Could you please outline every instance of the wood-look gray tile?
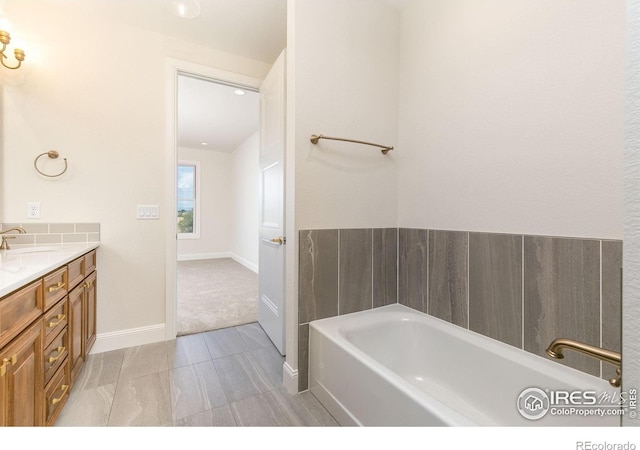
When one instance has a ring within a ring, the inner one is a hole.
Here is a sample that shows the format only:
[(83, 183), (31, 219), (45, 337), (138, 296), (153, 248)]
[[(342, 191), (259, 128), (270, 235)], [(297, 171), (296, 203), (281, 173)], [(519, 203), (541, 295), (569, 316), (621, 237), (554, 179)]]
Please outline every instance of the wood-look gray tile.
[(273, 345), (268, 336), (257, 321), (252, 323), (234, 327), (239, 332), (247, 347), (247, 349), (254, 349), (266, 347), (272, 347)]
[[(592, 345), (599, 346), (600, 308), (600, 241), (577, 239), (524, 236), (524, 349), (546, 358), (545, 349), (554, 339), (562, 337), (572, 339)], [(567, 350), (564, 359), (555, 361), (575, 368), (596, 376), (600, 376), (600, 365), (595, 359)]]
[(206, 344), (202, 333), (180, 336), (173, 340), (167, 342), (168, 349), (169, 367), (176, 368), (211, 360), (211, 356)]
[(468, 232), (440, 231), (429, 230), (429, 264), (428, 289), (429, 295), (428, 310), (429, 314), (468, 329)]
[(117, 386), (108, 423), (109, 426), (168, 426), (172, 425), (171, 414), (171, 406), (168, 370), (130, 379), (120, 379)]
[(74, 384), (73, 391), (78, 390), (93, 389), (100, 386), (114, 384), (117, 382), (121, 369), (125, 352), (125, 348), (112, 351), (89, 355), (83, 365)]
[(238, 425), (243, 426), (337, 426), (336, 422), (310, 392), (292, 395), (288, 394), (284, 389), (280, 388), (236, 402), (231, 404), (231, 408)]
[(136, 378), (145, 375), (167, 370), (169, 369), (168, 358), (168, 350), (167, 342), (159, 342), (126, 349), (124, 355), (121, 369), (119, 379), (128, 378)]
[(371, 229), (347, 229), (339, 231), (339, 315), (366, 310), (372, 308), (372, 237), (373, 233)]
[(230, 404), (231, 409), (235, 420), (238, 426), (265, 427), (288, 426), (289, 424), (285, 415), (279, 410), (278, 405), (273, 397), (267, 393), (263, 393), (248, 397)]
[(56, 422), (54, 426), (59, 426), (66, 427), (70, 426), (77, 427), (83, 426), (92, 427), (102, 427), (107, 426), (117, 384), (113, 383), (85, 389), (73, 389), (66, 404)]
[(169, 372), (172, 412), (172, 420), (175, 421), (228, 403), (215, 368), (213, 362), (210, 360), (170, 370)]
[(274, 386), (281, 386), (283, 382), (283, 366), (285, 359), (272, 344), (270, 347), (264, 347), (252, 350), (245, 353), (249, 358), (255, 360), (262, 368)]
[(298, 307), (299, 323), (307, 323), (314, 320), (338, 315), (338, 230), (304, 230), (300, 232), (299, 259), (299, 303)]
[(226, 397), (229, 402), (237, 401), (275, 388), (276, 387), (262, 367), (257, 362), (255, 359), (251, 359), (246, 355), (242, 353), (218, 359), (213, 361), (224, 391)]
[(239, 353), (249, 350), (245, 342), (245, 341), (237, 330), (233, 327), (206, 332), (203, 335), (205, 342), (212, 359), (220, 358)]
[(298, 390), (303, 391), (308, 389), (309, 355), (309, 324), (303, 324), (299, 325), (298, 332)]
[(398, 242), (399, 254), (398, 301), (402, 304), (426, 313), (428, 308), (428, 230), (420, 229), (412, 229), (400, 228), (398, 234), (399, 244)]
[[(607, 349), (612, 350), (617, 352), (621, 352), (621, 328), (622, 292), (622, 275), (621, 270), (623, 261), (622, 257), (623, 251), (623, 243), (620, 241), (602, 241), (602, 346)], [(615, 367), (606, 363), (602, 363), (602, 378), (609, 379), (616, 376)]]
[(224, 406), (201, 412), (174, 422), (174, 426), (207, 427), (232, 427), (236, 426), (236, 423), (229, 405), (224, 405)]
[(469, 329), (522, 349), (522, 236), (517, 235), (478, 233), (470, 233), (469, 238)]
[(313, 395), (311, 392), (307, 391), (292, 395), (287, 392), (284, 388), (280, 388), (268, 392), (273, 398), (280, 414), (286, 417), (289, 426), (339, 426), (335, 420)]
[(388, 229), (373, 229), (373, 307), (377, 307), (397, 303), (397, 289), (398, 277), (397, 271), (398, 263), (397, 258), (398, 228), (390, 228)]

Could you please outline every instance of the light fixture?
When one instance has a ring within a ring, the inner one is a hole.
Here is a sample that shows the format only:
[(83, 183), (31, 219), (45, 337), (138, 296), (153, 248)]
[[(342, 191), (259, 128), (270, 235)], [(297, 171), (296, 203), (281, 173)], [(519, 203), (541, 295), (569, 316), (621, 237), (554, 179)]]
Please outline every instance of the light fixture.
[(241, 96), (245, 95), (246, 93), (245, 91), (240, 89), (236, 89), (235, 91), (234, 89), (234, 94)]
[[(20, 67), (22, 62), (25, 58), (25, 53), (22, 49), (14, 48), (14, 56), (18, 63), (14, 66), (10, 65), (4, 62), (8, 55), (5, 55), (5, 51), (11, 40), (10, 32), (0, 29), (0, 42), (2, 46), (0, 50), (0, 62), (5, 68), (12, 69), (16, 69)], [(8, 21), (2, 19), (2, 26), (8, 25)]]
[(207, 146), (209, 144), (206, 142), (201, 142), (202, 147), (203, 146)]
[(197, 17), (200, 13), (200, 5), (198, 0), (165, 0), (165, 3), (168, 9), (174, 14), (182, 18), (189, 18), (189, 19)]

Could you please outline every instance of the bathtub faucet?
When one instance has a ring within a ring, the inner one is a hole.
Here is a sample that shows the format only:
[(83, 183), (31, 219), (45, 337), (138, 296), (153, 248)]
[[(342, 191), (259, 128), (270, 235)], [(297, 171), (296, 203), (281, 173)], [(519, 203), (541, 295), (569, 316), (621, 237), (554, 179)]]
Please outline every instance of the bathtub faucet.
[(546, 350), (547, 355), (556, 359), (564, 359), (563, 349), (566, 348), (570, 349), (609, 363), (614, 365), (617, 367), (616, 372), (617, 376), (609, 380), (610, 384), (615, 387), (619, 387), (621, 383), (621, 355), (620, 353), (594, 346), (566, 338), (558, 338), (553, 341)]

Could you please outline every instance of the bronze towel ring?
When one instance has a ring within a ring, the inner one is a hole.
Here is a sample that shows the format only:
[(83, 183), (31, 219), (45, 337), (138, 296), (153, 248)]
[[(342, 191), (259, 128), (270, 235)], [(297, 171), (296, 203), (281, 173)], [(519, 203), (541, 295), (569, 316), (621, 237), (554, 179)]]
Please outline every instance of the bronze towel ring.
[(68, 167), (67, 159), (63, 157), (64, 163), (64, 169), (59, 174), (51, 175), (45, 173), (40, 170), (37, 165), (39, 159), (45, 155), (52, 159), (57, 159), (59, 156), (59, 152), (52, 150), (38, 155), (34, 161), (34, 167), (38, 173), (46, 177), (53, 178), (58, 177), (64, 174)]

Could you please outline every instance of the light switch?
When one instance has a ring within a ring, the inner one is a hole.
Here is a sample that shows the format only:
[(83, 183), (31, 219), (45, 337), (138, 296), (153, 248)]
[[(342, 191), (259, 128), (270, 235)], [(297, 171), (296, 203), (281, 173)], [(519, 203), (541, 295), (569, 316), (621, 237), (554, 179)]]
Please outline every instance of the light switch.
[(159, 205), (137, 205), (137, 220), (155, 220), (159, 219)]

